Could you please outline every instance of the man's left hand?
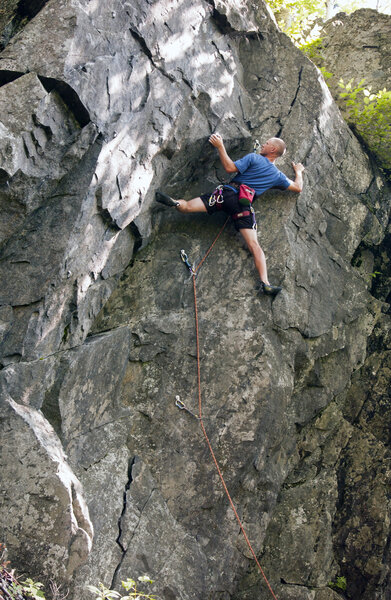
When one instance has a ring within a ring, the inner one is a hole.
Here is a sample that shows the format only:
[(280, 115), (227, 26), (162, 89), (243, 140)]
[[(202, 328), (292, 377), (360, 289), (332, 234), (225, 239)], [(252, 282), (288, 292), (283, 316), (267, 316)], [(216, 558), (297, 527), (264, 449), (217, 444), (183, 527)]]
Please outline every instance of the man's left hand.
[(297, 172), (302, 173), (305, 169), (305, 168), (302, 163), (296, 163), (292, 161), (292, 166), (296, 174)]

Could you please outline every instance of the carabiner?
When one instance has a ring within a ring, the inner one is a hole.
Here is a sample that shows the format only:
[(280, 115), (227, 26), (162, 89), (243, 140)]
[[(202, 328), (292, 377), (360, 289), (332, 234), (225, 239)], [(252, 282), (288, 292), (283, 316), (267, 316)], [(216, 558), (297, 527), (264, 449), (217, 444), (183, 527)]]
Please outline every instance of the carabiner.
[(178, 394), (176, 397), (175, 404), (180, 410), (184, 410), (197, 419), (199, 419), (199, 417), (186, 407), (184, 403), (180, 400), (180, 396)]
[(181, 401), (179, 396), (177, 394), (175, 404), (178, 408), (182, 410), (186, 410), (186, 408), (183, 402)]
[(214, 193), (212, 193), (210, 197), (208, 202), (209, 206), (209, 207), (213, 207), (215, 205), (216, 201), (216, 199)]
[(195, 275), (195, 271), (193, 266), (191, 264), (185, 251), (185, 250), (181, 249), (180, 254), (182, 260), (189, 270), (191, 274), (191, 275)]

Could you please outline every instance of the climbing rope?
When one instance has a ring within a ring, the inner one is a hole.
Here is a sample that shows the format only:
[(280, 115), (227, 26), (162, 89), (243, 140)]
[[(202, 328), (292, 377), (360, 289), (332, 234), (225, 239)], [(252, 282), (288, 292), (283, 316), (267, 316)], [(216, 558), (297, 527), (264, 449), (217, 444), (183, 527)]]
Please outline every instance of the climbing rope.
[[(278, 600), (258, 560), (238, 514), (226, 484), (208, 436), (203, 422), (202, 407), (201, 377), (200, 358), (200, 342), (197, 297), (196, 280), (196, 276), (200, 268), (208, 256), (228, 223), (229, 216), (218, 234), (203, 258), (196, 267), (191, 265), (184, 250), (181, 251), (181, 257), (183, 261), (189, 269), (192, 277), (194, 298), (195, 316), (196, 340), (197, 370), (198, 396), (198, 419), (204, 436), (223, 487), (248, 547), (263, 578), (274, 600)], [(176, 404), (179, 408), (184, 409), (194, 416), (196, 416), (188, 410), (181, 401), (181, 406), (178, 406), (178, 396)]]

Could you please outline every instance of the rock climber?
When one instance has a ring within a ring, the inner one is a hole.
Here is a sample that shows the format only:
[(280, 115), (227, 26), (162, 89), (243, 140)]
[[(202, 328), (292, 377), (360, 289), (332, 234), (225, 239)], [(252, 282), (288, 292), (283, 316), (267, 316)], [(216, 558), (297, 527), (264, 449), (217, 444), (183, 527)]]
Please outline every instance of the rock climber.
[[(190, 213), (205, 212), (209, 214), (222, 210), (232, 217), (236, 229), (243, 237), (254, 259), (255, 265), (260, 277), (260, 291), (269, 295), (276, 295), (282, 288), (269, 283), (265, 256), (257, 238), (257, 228), (254, 210), (250, 200), (239, 201), (239, 189), (242, 183), (258, 196), (271, 188), (275, 188), (300, 193), (303, 188), (303, 176), (304, 166), (300, 163), (291, 162), (295, 173), (295, 180), (293, 181), (286, 177), (274, 164), (277, 159), (285, 154), (286, 146), (281, 138), (271, 138), (261, 145), (259, 152), (248, 154), (238, 160), (234, 161), (228, 156), (221, 134), (215, 133), (210, 136), (209, 141), (218, 151), (222, 165), (227, 173), (237, 175), (227, 184), (221, 185), (211, 194), (205, 194), (187, 201), (180, 199), (175, 200), (161, 191), (156, 191), (156, 201), (172, 207), (176, 207), (180, 213)], [(242, 204), (249, 203), (248, 207)]]

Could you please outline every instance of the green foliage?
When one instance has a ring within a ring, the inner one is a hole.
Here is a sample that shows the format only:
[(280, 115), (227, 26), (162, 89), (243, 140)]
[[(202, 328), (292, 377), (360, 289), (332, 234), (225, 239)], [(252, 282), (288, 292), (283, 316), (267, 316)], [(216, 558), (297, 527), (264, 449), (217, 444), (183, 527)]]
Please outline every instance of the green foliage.
[(304, 43), (306, 38), (305, 32), (309, 31), (314, 27), (315, 23), (318, 19), (324, 19), (326, 15), (326, 4), (324, 0), (289, 0), (287, 3), (282, 0), (269, 0), (268, 4), (272, 10), (279, 26), (298, 45)]
[(300, 44), (299, 47), (304, 53), (307, 57), (311, 59), (317, 66), (321, 66), (323, 62), (324, 58), (322, 52), (322, 38), (318, 37), (319, 38), (311, 39), (307, 40)]
[(138, 577), (137, 581), (129, 578), (124, 581), (121, 581), (122, 586), (128, 594), (123, 596), (118, 591), (111, 590), (101, 583), (98, 584), (98, 587), (90, 585), (86, 586), (88, 590), (95, 595), (95, 600), (114, 600), (118, 599), (125, 600), (132, 600), (130, 599), (139, 600), (143, 599), (152, 600), (158, 600), (156, 596), (146, 593), (137, 589), (138, 583), (143, 584), (152, 584), (153, 582), (148, 575)]
[[(389, 178), (391, 171), (391, 92), (386, 89), (374, 92), (371, 88), (365, 86), (365, 80), (360, 81), (357, 85), (353, 85), (353, 79), (345, 85), (341, 79), (339, 84), (342, 89), (340, 97), (344, 104), (342, 108), (345, 118), (362, 142), (375, 156), (380, 166)], [(294, 1), (290, 0), (286, 3), (282, 0), (270, 0), (269, 4), (275, 15), (279, 25), (292, 39), (297, 46), (317, 65), (326, 81), (334, 75), (327, 71), (324, 65), (324, 58), (322, 52), (322, 39), (320, 35), (320, 24), (326, 15), (326, 8), (327, 2), (323, 0), (302, 0)], [(358, 8), (358, 0), (346, 0), (337, 7), (347, 13), (352, 12)]]
[(321, 72), (325, 80), (329, 79), (333, 77), (333, 73), (327, 71), (323, 65), (324, 57), (322, 51), (322, 40), (321, 36), (313, 39), (310, 35), (303, 43), (298, 44), (298, 46), (306, 56), (316, 64)]
[[(299, 46), (310, 39), (318, 38), (319, 34), (320, 25), (333, 14), (337, 11), (349, 14), (365, 6), (369, 6), (369, 0), (366, 3), (361, 0), (327, 0), (289, 0), (285, 3), (284, 0), (268, 0), (268, 4), (273, 12), (279, 26), (294, 42), (294, 43)], [(377, 0), (376, 7), (378, 11), (390, 14), (391, 10), (391, 0)]]
[(325, 80), (329, 79), (333, 77), (333, 73), (329, 72), (324, 68), (326, 67), (320, 67), (319, 69), (321, 72)]
[(347, 120), (368, 148), (373, 152), (382, 168), (389, 174), (391, 173), (391, 91), (387, 91), (386, 88), (377, 92), (373, 93), (371, 87), (366, 88), (364, 78), (357, 85), (353, 85), (353, 79), (346, 84), (341, 79), (339, 85), (343, 91), (340, 94), (340, 98), (344, 101), (346, 117)]
[(24, 600), (33, 598), (35, 600), (45, 600), (45, 595), (42, 589), (43, 588), (43, 584), (39, 582), (34, 582), (31, 578), (27, 578), (24, 582), (20, 582), (12, 569), (10, 571), (9, 562), (5, 560), (6, 552), (6, 548), (4, 544), (0, 543), (0, 584), (2, 595), (1, 597), (5, 600)]
[(34, 582), (31, 578), (27, 578), (26, 580), (22, 582), (22, 588), (24, 595), (35, 600), (40, 600), (45, 599), (45, 595), (42, 590), (43, 584), (39, 582)]
[(346, 591), (347, 587), (347, 584), (346, 577), (342, 576), (338, 576), (336, 582), (331, 582), (327, 585), (331, 588), (337, 591)]
[(105, 586), (100, 581), (97, 587), (90, 585), (86, 586), (88, 590), (95, 595), (95, 600), (111, 600), (115, 598), (121, 598), (121, 596), (118, 592), (111, 590)]

